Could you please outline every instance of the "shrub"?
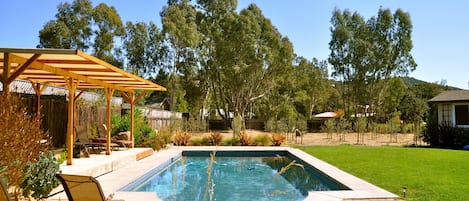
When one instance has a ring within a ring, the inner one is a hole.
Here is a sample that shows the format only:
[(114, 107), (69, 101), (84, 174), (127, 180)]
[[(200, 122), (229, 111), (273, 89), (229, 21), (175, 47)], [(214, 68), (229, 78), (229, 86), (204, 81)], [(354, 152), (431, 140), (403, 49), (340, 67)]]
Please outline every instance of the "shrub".
[(265, 130), (269, 132), (277, 132), (284, 131), (284, 132), (288, 131), (288, 121), (286, 120), (282, 120), (269, 119), (266, 123)]
[(24, 171), (26, 175), (20, 186), (23, 188), (23, 195), (26, 197), (32, 196), (32, 197), (37, 199), (45, 197), (56, 187), (59, 185), (59, 181), (54, 175), (60, 171), (59, 165), (56, 160), (54, 156), (51, 152), (46, 153), (42, 152), (39, 157), (38, 161), (34, 163), (29, 163), (25, 166)]
[(286, 138), (287, 137), (283, 134), (279, 133), (274, 133), (273, 135), (272, 133), (271, 140), (273, 145), (275, 146), (279, 146), (285, 142)]
[(6, 170), (2, 172), (0, 176), (6, 176), (8, 179), (8, 186), (13, 187), (15, 197), (18, 198), (20, 191), (20, 184), (26, 173), (22, 171), (28, 163), (36, 162), (42, 150), (47, 148), (39, 142), (44, 139), (49, 139), (47, 134), (42, 131), (40, 127), (41, 123), (41, 119), (36, 115), (31, 115), (27, 113), (27, 110), (23, 103), (21, 98), (15, 95), (4, 94), (0, 96), (0, 140), (1, 144), (0, 149), (0, 166), (7, 166)]
[(332, 138), (332, 133), (333, 133), (336, 126), (336, 121), (333, 119), (329, 119), (325, 121), (324, 120), (324, 125), (322, 126), (322, 130), (326, 132), (327, 134), (327, 138), (330, 139)]
[(5, 184), (6, 184), (8, 179), (7, 178), (7, 177), (2, 175), (2, 171), (3, 173), (7, 168), (7, 166), (0, 166), (0, 181)]
[(253, 140), (251, 136), (244, 130), (245, 131), (242, 131), (238, 134), (240, 142), (241, 145), (244, 146), (249, 146), (253, 145)]
[(255, 145), (262, 146), (267, 146), (271, 145), (271, 140), (267, 134), (263, 134), (261, 135), (255, 136), (253, 140), (253, 144)]
[(387, 126), (387, 133), (393, 134), (399, 132), (401, 130), (401, 126), (400, 119), (398, 115), (395, 115), (386, 122)]
[(201, 119), (197, 119), (193, 117), (191, 117), (187, 120), (184, 120), (183, 123), (184, 130), (191, 132), (198, 132), (205, 131), (207, 127), (207, 123), (205, 120)]
[(236, 138), (230, 138), (223, 140), (222, 139), (221, 145), (224, 146), (237, 146), (241, 145), (241, 143), (240, 139), (235, 137)]
[(169, 129), (171, 134), (173, 134), (178, 131), (183, 130), (183, 123), (182, 119), (178, 118), (175, 114), (172, 114), (170, 118), (170, 124)]
[(217, 132), (215, 133), (210, 133), (209, 137), (208, 138), (210, 141), (211, 145), (217, 145), (217, 146), (221, 144), (223, 136), (219, 133)]
[(157, 134), (151, 134), (147, 137), (143, 139), (143, 142), (138, 146), (146, 147), (150, 147), (157, 151), (162, 149), (165, 148), (166, 148), (167, 144), (171, 143), (171, 135), (168, 127), (164, 127), (160, 129)]
[(157, 136), (158, 140), (158, 142), (159, 142), (165, 145), (171, 143), (171, 138), (172, 138), (170, 130), (168, 127), (162, 127), (158, 132)]
[(190, 145), (195, 146), (207, 146), (212, 145), (210, 140), (209, 137), (204, 136), (204, 137), (191, 138), (190, 141)]
[(173, 141), (175, 145), (180, 146), (184, 146), (188, 145), (189, 142), (191, 137), (189, 133), (185, 132), (178, 131), (173, 137)]
[[(134, 123), (134, 138), (135, 146), (139, 147), (148, 145), (149, 141), (154, 141), (154, 139), (149, 139), (155, 137), (155, 132), (151, 126), (147, 124), (144, 118), (140, 109), (136, 108), (134, 112), (134, 119), (133, 117)], [(120, 132), (124, 131), (128, 131), (130, 128), (130, 113), (128, 112), (122, 116), (118, 115), (112, 115), (111, 122), (113, 126), (111, 131), (111, 135), (113, 136)]]
[(437, 147), (460, 148), (464, 146), (469, 144), (469, 130), (462, 128), (458, 128), (451, 126), (448, 122), (444, 122), (435, 127), (436, 122), (430, 122), (426, 124), (426, 129), (423, 136), (424, 137), (424, 141), (430, 143), (430, 146)]

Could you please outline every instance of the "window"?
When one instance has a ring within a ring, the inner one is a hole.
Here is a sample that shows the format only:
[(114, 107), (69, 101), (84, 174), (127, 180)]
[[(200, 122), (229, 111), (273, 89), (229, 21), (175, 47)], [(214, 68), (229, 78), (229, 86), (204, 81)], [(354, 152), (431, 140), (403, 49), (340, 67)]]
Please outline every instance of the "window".
[(442, 104), (441, 107), (441, 121), (443, 122), (450, 123), (451, 121), (451, 106), (453, 105), (447, 104)]
[(456, 125), (469, 125), (469, 105), (455, 105), (455, 115)]

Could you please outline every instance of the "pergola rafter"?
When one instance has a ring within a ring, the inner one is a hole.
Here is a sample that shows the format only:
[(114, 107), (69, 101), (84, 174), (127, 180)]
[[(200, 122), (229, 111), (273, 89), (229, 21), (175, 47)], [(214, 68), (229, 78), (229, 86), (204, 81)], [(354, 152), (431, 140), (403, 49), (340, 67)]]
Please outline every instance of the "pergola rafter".
[[(74, 116), (75, 108), (74, 103), (80, 94), (76, 95), (75, 91), (81, 89), (101, 88), (105, 90), (108, 107), (106, 124), (107, 128), (111, 128), (110, 121), (110, 100), (115, 90), (120, 91), (124, 97), (131, 105), (131, 114), (133, 114), (134, 104), (148, 91), (166, 91), (166, 88), (125, 71), (93, 56), (87, 54), (79, 50), (61, 49), (30, 49), (8, 48), (0, 48), (0, 67), (1, 79), (4, 91), (8, 93), (10, 83), (17, 79), (22, 80), (29, 80), (33, 85), (37, 96), (40, 96), (42, 91), (46, 85), (52, 85), (62, 87), (66, 87), (69, 91), (69, 110), (67, 136), (67, 164), (72, 165), (72, 159), (74, 142), (73, 135)], [(110, 154), (110, 129), (107, 129), (107, 136), (108, 142), (106, 148), (106, 154)], [(131, 115), (131, 125), (130, 132), (133, 141), (133, 115)], [(134, 96), (136, 90), (144, 90), (136, 99)]]

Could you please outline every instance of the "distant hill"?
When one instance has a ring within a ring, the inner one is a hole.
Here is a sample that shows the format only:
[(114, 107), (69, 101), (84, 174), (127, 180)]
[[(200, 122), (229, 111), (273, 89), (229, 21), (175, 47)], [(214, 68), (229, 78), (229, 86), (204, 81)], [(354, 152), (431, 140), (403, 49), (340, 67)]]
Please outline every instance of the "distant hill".
[(421, 80), (411, 77), (401, 77), (401, 78), (406, 86), (409, 87), (411, 87), (415, 85), (427, 83), (426, 81)]
[[(435, 83), (428, 82), (411, 77), (401, 77), (401, 78), (406, 86), (409, 87), (411, 87), (415, 85), (430, 83), (433, 84), (439, 84)], [(461, 90), (461, 89), (456, 87), (450, 86), (446, 86), (448, 87), (442, 87), (443, 90)]]

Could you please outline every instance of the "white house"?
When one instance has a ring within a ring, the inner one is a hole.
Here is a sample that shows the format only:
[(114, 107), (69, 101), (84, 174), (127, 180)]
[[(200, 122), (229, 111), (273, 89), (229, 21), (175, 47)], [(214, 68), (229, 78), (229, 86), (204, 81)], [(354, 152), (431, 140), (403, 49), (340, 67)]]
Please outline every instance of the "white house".
[(469, 90), (453, 90), (449, 91), (444, 91), (438, 95), (428, 101), (437, 104), (438, 112), (438, 120), (439, 124), (446, 122), (454, 127), (469, 128)]

